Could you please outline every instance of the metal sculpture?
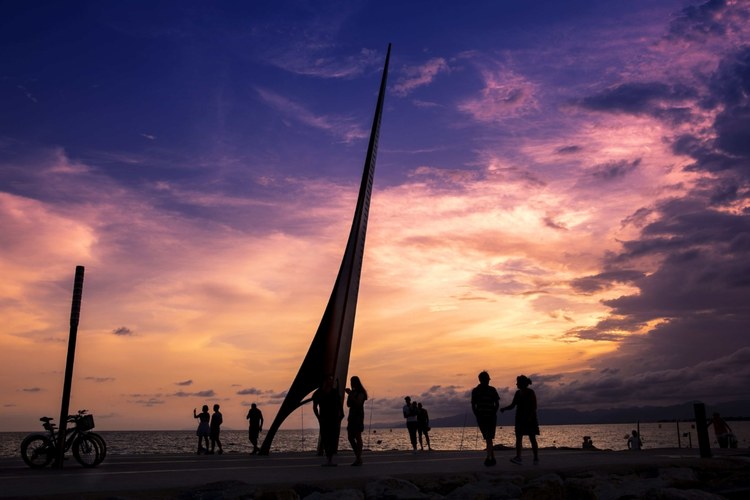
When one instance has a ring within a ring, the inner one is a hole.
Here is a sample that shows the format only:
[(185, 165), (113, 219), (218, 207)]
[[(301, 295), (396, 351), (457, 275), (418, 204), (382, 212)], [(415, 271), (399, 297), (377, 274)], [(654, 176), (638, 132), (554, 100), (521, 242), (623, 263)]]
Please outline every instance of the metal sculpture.
[(265, 438), (260, 451), (262, 455), (268, 455), (275, 434), (285, 419), (296, 409), (309, 401), (308, 396), (321, 385), (327, 377), (333, 376), (342, 402), (346, 383), (352, 340), (370, 202), (386, 86), (391, 46), (389, 43), (386, 57), (358, 198), (348, 241), (335, 284), (319, 326), (300, 368)]

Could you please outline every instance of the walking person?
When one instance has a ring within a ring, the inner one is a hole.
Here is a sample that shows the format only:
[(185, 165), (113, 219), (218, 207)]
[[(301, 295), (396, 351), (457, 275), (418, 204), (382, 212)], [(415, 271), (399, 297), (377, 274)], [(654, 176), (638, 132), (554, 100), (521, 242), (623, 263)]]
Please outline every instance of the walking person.
[(343, 417), (343, 411), (338, 389), (334, 384), (333, 376), (328, 376), (321, 387), (312, 395), (313, 407), (313, 411), (319, 422), (321, 441), (326, 458), (326, 463), (322, 464), (324, 466), (336, 466), (333, 462), (333, 455), (337, 453), (338, 440), (340, 429), (340, 424)]
[(431, 429), (429, 425), (429, 415), (427, 411), (423, 407), (422, 402), (417, 404), (418, 435), (420, 447), (421, 450), (424, 450), (423, 441), (423, 436), (426, 441), (427, 445), (429, 451), (433, 451), (432, 450), (430, 442), (429, 432)]
[(349, 413), (347, 427), (348, 439), (355, 455), (355, 461), (350, 465), (355, 466), (362, 466), (362, 460), (363, 443), (362, 434), (364, 431), (364, 422), (365, 416), (364, 405), (368, 397), (367, 391), (363, 386), (358, 376), (352, 376), (350, 380), (351, 388), (346, 388), (347, 398), (347, 407), (349, 407)]
[(411, 397), (407, 396), (404, 398), (405, 404), (402, 409), (403, 415), (406, 420), (406, 424), (413, 450), (413, 453), (416, 453), (417, 447), (417, 441), (418, 419), (416, 411), (416, 407), (412, 405)]
[(489, 384), (490, 380), (489, 372), (483, 371), (478, 374), (479, 384), (472, 390), (471, 397), (471, 402), (472, 410), (476, 418), (478, 426), (486, 443), (486, 457), (484, 462), (485, 466), (494, 466), (496, 462), (493, 442), (495, 435), (497, 423), (497, 413), (499, 406), (499, 396), (496, 389)]
[(250, 409), (247, 414), (246, 418), (249, 422), (249, 439), (253, 447), (252, 454), (254, 455), (259, 453), (258, 442), (259, 434), (262, 430), (262, 426), (264, 422), (263, 416), (261, 410), (258, 409), (256, 403), (252, 403)]
[[(210, 427), (209, 423), (211, 417), (209, 413), (209, 408), (207, 405), (203, 405), (201, 413), (197, 415), (195, 407), (193, 412), (195, 419), (199, 419), (199, 424), (196, 433), (198, 437), (198, 447), (197, 454), (200, 454), (204, 452), (208, 453), (208, 448), (210, 432)], [(205, 449), (202, 445), (202, 442), (205, 442)]]
[(214, 454), (215, 448), (218, 445), (218, 454), (223, 454), (223, 451), (220, 439), (220, 428), (223, 422), (223, 415), (219, 412), (220, 406), (219, 404), (213, 404), (213, 413), (210, 420), (210, 434), (211, 448), (208, 454)]
[(516, 449), (516, 456), (510, 460), (517, 465), (522, 465), (521, 451), (522, 453), (522, 438), (524, 435), (528, 436), (532, 447), (534, 465), (538, 465), (539, 461), (538, 454), (538, 447), (536, 436), (540, 434), (537, 415), (537, 403), (536, 396), (533, 390), (528, 387), (532, 384), (532, 380), (524, 375), (517, 376), (517, 389), (511, 404), (501, 409), (501, 412), (516, 408), (515, 423)]

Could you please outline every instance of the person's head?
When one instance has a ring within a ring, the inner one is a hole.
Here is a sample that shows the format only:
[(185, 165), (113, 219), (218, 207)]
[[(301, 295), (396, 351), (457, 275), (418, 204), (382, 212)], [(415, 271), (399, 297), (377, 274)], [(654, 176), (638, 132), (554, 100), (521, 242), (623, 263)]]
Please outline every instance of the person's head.
[(417, 408), (418, 403), (415, 401), (414, 400), (411, 404), (412, 407)]
[(524, 375), (519, 375), (517, 378), (517, 387), (522, 389), (527, 387), (532, 384), (532, 382), (530, 378)]
[(361, 390), (363, 389), (363, 386), (358, 376), (352, 376), (350, 380), (350, 382), (352, 389)]
[(420, 408), (421, 410), (422, 406), (422, 403), (418, 403), (417, 405), (419, 409)]
[(214, 404), (213, 407), (214, 412), (219, 411), (220, 407), (220, 405), (218, 404)]
[(411, 398), (408, 396), (407, 395), (404, 399), (407, 405), (411, 404)]
[(257, 407), (256, 403), (252, 403), (251, 406), (252, 409), (256, 409)]
[(489, 384), (490, 378), (489, 374), (487, 371), (483, 371), (479, 373), (478, 378), (479, 382), (482, 384)]
[(638, 434), (637, 430), (632, 430), (632, 436), (637, 437), (638, 435)]
[(203, 405), (202, 407), (202, 411), (204, 412), (208, 412), (209, 410), (209, 409), (208, 405)]

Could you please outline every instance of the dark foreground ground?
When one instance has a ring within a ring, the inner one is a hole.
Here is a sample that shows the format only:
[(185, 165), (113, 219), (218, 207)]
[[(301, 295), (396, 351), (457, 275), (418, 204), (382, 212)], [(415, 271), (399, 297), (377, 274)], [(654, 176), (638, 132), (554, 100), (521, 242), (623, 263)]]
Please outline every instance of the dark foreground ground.
[(97, 468), (85, 469), (69, 458), (62, 469), (31, 470), (19, 459), (0, 459), (0, 497), (108, 499), (151, 498), (215, 499), (226, 498), (334, 499), (353, 498), (436, 499), (522, 498), (527, 499), (556, 498), (587, 499), (644, 498), (682, 499), (713, 498), (750, 499), (750, 450), (715, 450), (712, 458), (700, 458), (697, 449), (662, 449), (637, 452), (546, 449), (540, 453), (541, 463), (535, 466), (530, 463), (530, 452), (524, 457), (529, 461), (520, 466), (508, 462), (513, 452), (503, 451), (497, 453), (498, 464), (492, 468), (483, 466), (483, 451), (439, 451), (414, 453), (401, 451), (365, 453), (363, 467), (351, 467), (352, 453), (344, 452), (337, 456), (338, 467), (321, 467), (322, 459), (314, 454), (280, 453), (265, 457), (235, 454), (205, 456), (185, 455), (108, 456)]

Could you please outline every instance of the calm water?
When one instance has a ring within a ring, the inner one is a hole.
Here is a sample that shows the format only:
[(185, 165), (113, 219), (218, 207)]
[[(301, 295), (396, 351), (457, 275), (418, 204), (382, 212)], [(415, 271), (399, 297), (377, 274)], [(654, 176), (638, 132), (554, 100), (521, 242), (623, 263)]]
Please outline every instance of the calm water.
[[(194, 431), (100, 431), (108, 445), (108, 454), (157, 454), (194, 453), (197, 448), (197, 438)], [(541, 447), (564, 447), (581, 448), (583, 435), (590, 435), (596, 447), (601, 449), (622, 450), (627, 448), (625, 435), (635, 428), (635, 424), (608, 424), (604, 425), (558, 425), (542, 426), (538, 440)], [(432, 447), (438, 450), (482, 450), (483, 443), (476, 427), (434, 428), (430, 433)], [(384, 451), (396, 449), (407, 450), (411, 448), (405, 428), (371, 429), (364, 437), (365, 447), (373, 451)], [(317, 443), (317, 429), (282, 430), (277, 433), (271, 451), (315, 451)], [(641, 423), (640, 428), (645, 448), (663, 448), (678, 447), (678, 434), (676, 423)], [(221, 438), (225, 453), (247, 453), (251, 448), (246, 431), (222, 430)], [(20, 443), (27, 434), (3, 432), (0, 436), (0, 457), (20, 457)], [(740, 448), (750, 448), (750, 421), (730, 423), (738, 439)], [(680, 434), (690, 433), (690, 437), (681, 437), (681, 447), (698, 447), (696, 432), (691, 423), (680, 422)], [(497, 429), (496, 443), (512, 447), (514, 443), (513, 426), (504, 426)], [(350, 450), (343, 428), (340, 449)], [(712, 447), (718, 446), (711, 430)], [(262, 433), (260, 443), (266, 434)], [(529, 447), (527, 439), (524, 446)]]

